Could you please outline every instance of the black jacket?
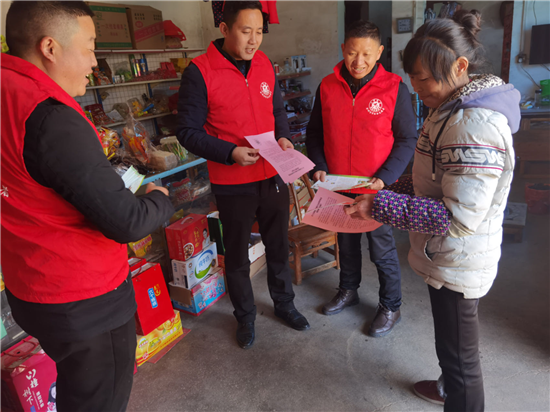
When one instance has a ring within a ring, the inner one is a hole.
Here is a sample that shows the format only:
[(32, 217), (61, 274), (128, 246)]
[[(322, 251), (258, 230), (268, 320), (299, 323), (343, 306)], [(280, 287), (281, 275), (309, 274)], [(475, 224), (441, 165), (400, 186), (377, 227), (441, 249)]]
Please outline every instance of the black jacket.
[[(141, 239), (155, 230), (173, 215), (174, 209), (168, 197), (158, 191), (137, 197), (124, 187), (124, 183), (105, 156), (97, 136), (82, 116), (73, 109), (53, 99), (48, 99), (38, 105), (26, 121), (23, 156), (26, 169), (31, 177), (38, 183), (55, 191), (78, 210), (108, 238), (123, 244)], [(29, 333), (57, 341), (75, 341), (87, 339), (122, 325), (132, 317), (136, 309), (132, 283), (129, 277), (115, 290), (94, 298), (62, 304), (40, 304), (23, 301), (8, 293), (9, 302), (22, 327)]]
[[(191, 63), (185, 70), (182, 76), (179, 92), (178, 111), (178, 121), (177, 136), (180, 143), (189, 151), (208, 160), (228, 165), (234, 164), (231, 155), (236, 145), (208, 134), (204, 128), (208, 112), (208, 97), (207, 88), (203, 77), (199, 69), (195, 64)], [(290, 139), (290, 132), (288, 124), (288, 120), (277, 80), (276, 79), (273, 95), (273, 113), (275, 121), (275, 138), (285, 137)], [(259, 191), (259, 182), (254, 182), (238, 185), (220, 185), (212, 184), (212, 192), (217, 195), (257, 195)], [(237, 61), (222, 49), (224, 39), (219, 39), (213, 42), (222, 55), (239, 69), (246, 79), (251, 62), (245, 61)], [(284, 184), (278, 174), (275, 178), (279, 184)]]
[[(406, 168), (414, 153), (418, 136), (416, 128), (416, 119), (407, 86), (402, 81), (399, 87), (392, 125), (394, 140), (393, 147), (387, 159), (374, 176), (380, 179), (386, 184), (390, 184), (396, 181)], [(322, 105), (319, 85), (306, 134), (306, 144), (308, 156), (316, 165), (314, 171), (328, 171), (324, 150), (324, 141), (322, 111)], [(367, 87), (368, 82), (373, 78), (376, 71), (376, 66), (371, 73), (363, 78), (358, 86), (354, 85), (353, 78), (343, 64), (341, 74), (348, 83), (354, 97), (362, 87)]]

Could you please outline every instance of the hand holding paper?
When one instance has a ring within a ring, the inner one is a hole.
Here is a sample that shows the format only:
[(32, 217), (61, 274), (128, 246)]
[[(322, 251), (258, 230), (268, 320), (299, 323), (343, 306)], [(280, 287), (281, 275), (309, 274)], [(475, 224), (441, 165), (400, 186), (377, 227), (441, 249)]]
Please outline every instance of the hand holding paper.
[(258, 149), (261, 156), (275, 168), (285, 183), (289, 183), (293, 182), (308, 171), (313, 169), (314, 165), (309, 159), (300, 152), (289, 148), (284, 150), (275, 139), (273, 131), (265, 133), (251, 136), (245, 136), (245, 139), (250, 143), (253, 148)]
[(365, 194), (355, 199), (355, 204), (351, 205), (345, 209), (345, 213), (353, 219), (372, 220), (372, 208), (375, 195), (373, 194)]
[(256, 163), (259, 158), (258, 154), (259, 150), (246, 147), (236, 147), (233, 151), (231, 155), (234, 161), (241, 166), (248, 166)]
[[(369, 232), (378, 228), (383, 225), (371, 219), (364, 220), (363, 218), (352, 218), (345, 209), (350, 208), (352, 214), (356, 212), (357, 205), (354, 205), (354, 200), (326, 189), (320, 188), (314, 198), (302, 222), (314, 226), (327, 230), (343, 233), (360, 233)], [(362, 196), (355, 199), (355, 201), (365, 198)]]
[(313, 186), (314, 191), (315, 190), (322, 188), (332, 191), (345, 191), (369, 187), (376, 178), (357, 176), (339, 175), (327, 174), (322, 171), (315, 172), (314, 179), (316, 182)]

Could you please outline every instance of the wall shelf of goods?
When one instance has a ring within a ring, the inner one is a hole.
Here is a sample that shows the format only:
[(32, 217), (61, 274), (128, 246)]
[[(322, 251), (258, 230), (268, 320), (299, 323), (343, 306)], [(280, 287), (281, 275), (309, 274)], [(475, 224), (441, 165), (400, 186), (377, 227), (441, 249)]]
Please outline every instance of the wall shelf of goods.
[[(88, 86), (85, 95), (74, 98), (83, 108), (90, 105), (100, 104), (107, 115), (115, 110), (114, 106), (118, 104), (125, 104), (130, 100), (136, 98), (144, 105), (143, 94), (148, 98), (161, 95), (169, 97), (178, 92), (181, 75), (179, 72), (176, 77), (151, 80), (140, 80), (137, 75), (130, 81), (104, 85)], [(161, 69), (161, 62), (171, 62), (171, 59), (190, 58), (195, 57), (203, 53), (205, 49), (187, 49), (148, 50), (96, 50), (96, 59), (105, 61), (114, 76), (118, 67), (126, 65), (130, 68), (132, 54), (136, 59), (144, 58), (146, 62), (148, 73)], [(175, 128), (176, 118), (176, 111), (167, 109), (161, 112), (156, 111), (136, 118), (145, 128), (150, 136), (160, 136), (162, 127)], [(188, 163), (177, 167), (169, 171), (148, 176), (142, 184), (159, 180), (204, 162), (204, 159), (192, 160)], [(123, 126), (127, 123), (119, 118), (108, 124), (95, 124), (116, 130), (120, 136)]]
[(300, 143), (304, 141), (305, 137), (305, 133), (311, 112), (311, 108), (304, 104), (294, 100), (303, 97), (311, 96), (311, 91), (303, 88), (301, 82), (295, 79), (311, 75), (311, 70), (297, 72), (281, 74), (277, 75), (277, 79), (279, 83), (280, 88), (283, 93), (283, 100), (286, 106), (288, 103), (295, 111), (287, 113), (290, 129), (292, 141), (295, 143)]

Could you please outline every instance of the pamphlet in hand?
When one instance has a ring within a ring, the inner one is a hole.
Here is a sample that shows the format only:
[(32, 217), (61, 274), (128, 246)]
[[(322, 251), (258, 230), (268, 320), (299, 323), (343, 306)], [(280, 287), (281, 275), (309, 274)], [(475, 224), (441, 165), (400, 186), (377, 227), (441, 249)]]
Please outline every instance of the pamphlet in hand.
[(345, 213), (345, 208), (354, 204), (354, 199), (332, 192), (321, 187), (316, 194), (302, 221), (303, 223), (331, 231), (343, 233), (363, 233), (372, 231), (383, 225), (372, 219), (366, 220), (354, 219)]
[(251, 136), (244, 136), (253, 148), (260, 150), (259, 154), (275, 168), (285, 183), (289, 183), (293, 182), (309, 171), (314, 168), (314, 163), (300, 152), (296, 150), (292, 149), (283, 150), (275, 139), (273, 131), (265, 133)]
[(332, 191), (345, 191), (368, 187), (371, 183), (372, 177), (342, 175), (341, 175), (327, 174), (325, 178), (325, 182), (318, 181), (311, 187), (315, 190), (321, 188)]
[(125, 173), (122, 177), (122, 179), (125, 183), (125, 187), (129, 189), (132, 193), (136, 193), (145, 178), (145, 176), (141, 174), (140, 175), (132, 165)]

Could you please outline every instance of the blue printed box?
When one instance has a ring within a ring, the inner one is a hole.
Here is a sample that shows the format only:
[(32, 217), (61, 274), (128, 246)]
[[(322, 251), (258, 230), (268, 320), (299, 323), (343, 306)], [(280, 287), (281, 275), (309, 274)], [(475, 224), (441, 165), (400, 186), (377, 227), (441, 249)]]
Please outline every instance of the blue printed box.
[(169, 285), (170, 294), (174, 308), (180, 311), (188, 313), (194, 316), (198, 316), (222, 297), (226, 293), (224, 277), (224, 272), (222, 268), (217, 268), (215, 271), (190, 290), (173, 284), (171, 281)]

